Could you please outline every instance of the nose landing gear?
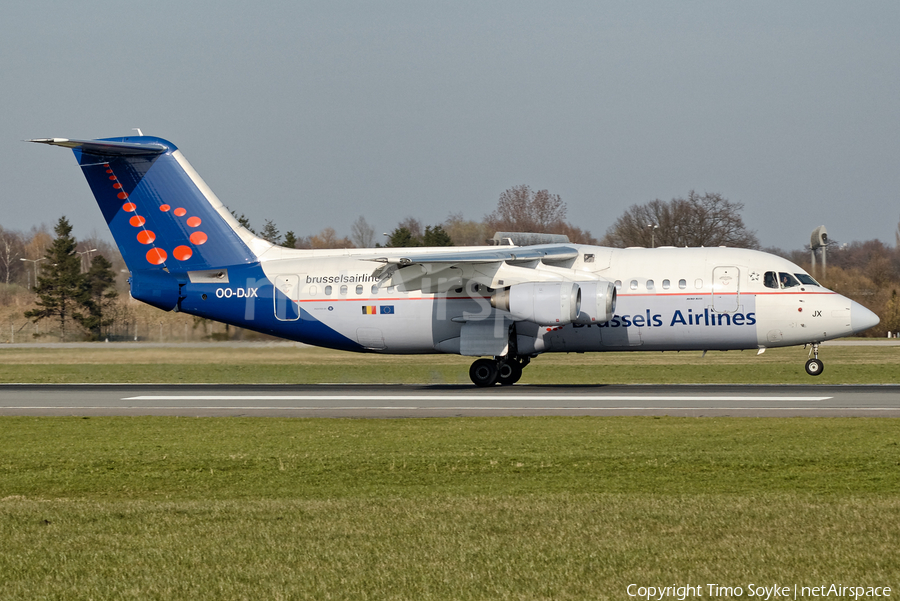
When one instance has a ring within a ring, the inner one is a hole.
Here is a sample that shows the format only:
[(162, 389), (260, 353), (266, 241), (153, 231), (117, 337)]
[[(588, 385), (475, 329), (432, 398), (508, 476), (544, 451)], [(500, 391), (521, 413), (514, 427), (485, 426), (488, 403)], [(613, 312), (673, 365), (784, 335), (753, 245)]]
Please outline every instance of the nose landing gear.
[(806, 372), (811, 376), (818, 376), (824, 371), (824, 364), (818, 357), (818, 343), (812, 343), (810, 353), (813, 356), (806, 362), (805, 367)]

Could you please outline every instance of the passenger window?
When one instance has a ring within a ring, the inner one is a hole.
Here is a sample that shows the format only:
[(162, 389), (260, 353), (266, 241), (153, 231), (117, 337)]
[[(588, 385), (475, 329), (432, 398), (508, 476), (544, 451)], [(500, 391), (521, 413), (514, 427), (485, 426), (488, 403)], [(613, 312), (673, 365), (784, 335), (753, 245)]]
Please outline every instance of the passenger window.
[(670, 287), (670, 280), (666, 279), (664, 279), (662, 283), (662, 287), (664, 290), (668, 290)]
[(331, 285), (327, 285), (324, 290), (325, 295), (329, 295), (329, 297), (332, 293), (332, 287)]
[(791, 274), (784, 272), (779, 272), (779, 283), (782, 288), (789, 288), (801, 285)]
[(686, 289), (687, 285), (686, 284), (686, 280), (684, 279), (680, 279), (679, 282), (679, 289)]
[(779, 288), (776, 272), (772, 271), (767, 271), (764, 276), (764, 283), (765, 287), (775, 289)]
[(377, 284), (373, 284), (371, 288), (371, 293), (374, 295), (378, 293), (378, 286)]
[(703, 280), (698, 278), (698, 279), (695, 280), (695, 288), (700, 289), (703, 287)]
[(340, 294), (342, 295), (346, 295), (348, 291), (348, 289), (347, 285), (342, 285), (340, 289)]
[(363, 286), (360, 284), (356, 286), (356, 294), (358, 295), (362, 295), (363, 293)]
[(638, 288), (638, 284), (637, 280), (632, 280), (630, 283), (630, 289), (633, 290), (637, 290)]
[(622, 281), (620, 280), (616, 280), (614, 284), (617, 291), (617, 292), (621, 291), (622, 287)]
[(646, 288), (648, 291), (654, 289), (654, 281), (652, 280), (647, 280), (646, 284)]

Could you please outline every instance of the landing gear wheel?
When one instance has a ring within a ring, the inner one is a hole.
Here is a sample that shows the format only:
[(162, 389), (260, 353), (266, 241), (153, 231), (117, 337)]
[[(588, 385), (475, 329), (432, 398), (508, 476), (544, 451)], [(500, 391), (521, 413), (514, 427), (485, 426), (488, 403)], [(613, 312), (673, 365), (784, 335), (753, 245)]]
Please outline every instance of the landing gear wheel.
[(471, 366), (469, 372), (470, 378), (474, 384), (480, 387), (487, 387), (492, 386), (497, 383), (499, 375), (498, 364), (495, 360), (487, 359), (477, 359)]
[(811, 376), (817, 376), (821, 374), (824, 369), (824, 365), (822, 361), (816, 358), (808, 360), (805, 366), (806, 372)]
[(506, 386), (515, 384), (521, 378), (523, 369), (521, 364), (515, 361), (510, 361), (508, 362), (500, 362), (498, 368), (498, 381), (501, 385)]

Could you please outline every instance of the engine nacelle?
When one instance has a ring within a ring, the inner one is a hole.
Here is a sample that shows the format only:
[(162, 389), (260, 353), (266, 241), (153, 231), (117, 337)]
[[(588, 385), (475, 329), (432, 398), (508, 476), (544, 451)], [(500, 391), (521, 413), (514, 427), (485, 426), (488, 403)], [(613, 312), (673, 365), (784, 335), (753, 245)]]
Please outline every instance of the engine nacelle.
[(601, 324), (611, 320), (615, 313), (617, 297), (615, 285), (609, 281), (578, 282), (581, 292), (581, 309), (578, 316), (574, 321), (580, 324)]
[(581, 291), (579, 285), (573, 282), (531, 282), (514, 285), (505, 289), (496, 291), (491, 297), (492, 307), (509, 312), (515, 319), (534, 322), (540, 325), (564, 325), (574, 322), (581, 311)]

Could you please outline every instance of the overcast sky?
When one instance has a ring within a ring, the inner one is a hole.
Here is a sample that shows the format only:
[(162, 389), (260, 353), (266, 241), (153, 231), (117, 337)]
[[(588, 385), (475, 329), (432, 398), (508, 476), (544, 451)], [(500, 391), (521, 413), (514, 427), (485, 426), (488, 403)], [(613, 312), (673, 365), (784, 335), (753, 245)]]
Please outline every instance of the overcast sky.
[(132, 128), (173, 141), (227, 206), (248, 216), (258, 228), (267, 218), (302, 237), (332, 226), (343, 236), (360, 214), (381, 234), (409, 215), (434, 225), (455, 211), (477, 221), (494, 209), (501, 191), (521, 183), (562, 195), (571, 222), (599, 237), (630, 205), (708, 191), (745, 204), (744, 221), (766, 247), (801, 248), (815, 227), (824, 224), (832, 238), (843, 242), (879, 238), (893, 246), (900, 210), (900, 2), (853, 2), (551, 2), (239, 1), (74, 2), (30, 0), (5, 5), (0, 23), (0, 226), (23, 230), (68, 215), (78, 237), (108, 232), (71, 151), (21, 142), (36, 137), (100, 138), (133, 134)]

